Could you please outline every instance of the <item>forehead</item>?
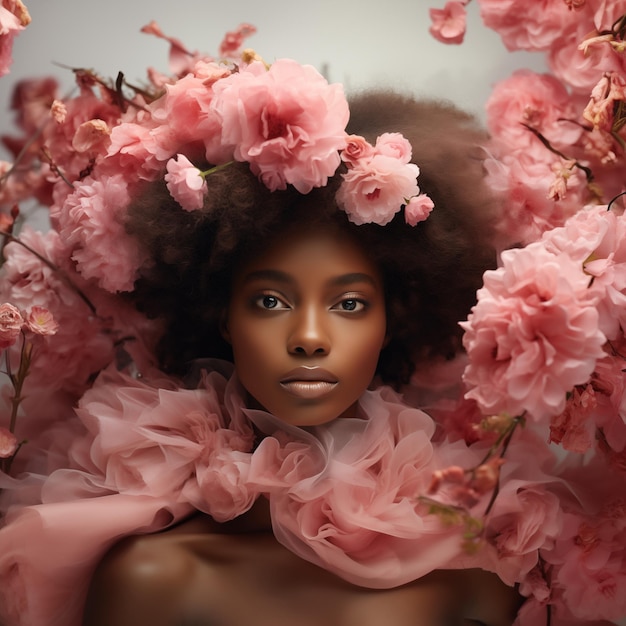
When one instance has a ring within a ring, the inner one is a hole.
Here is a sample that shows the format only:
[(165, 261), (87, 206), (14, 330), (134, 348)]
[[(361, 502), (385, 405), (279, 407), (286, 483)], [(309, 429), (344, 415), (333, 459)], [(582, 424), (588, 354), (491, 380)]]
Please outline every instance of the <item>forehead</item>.
[(258, 253), (253, 255), (242, 263), (237, 270), (235, 277), (241, 279), (265, 270), (278, 270), (292, 274), (301, 274), (312, 279), (331, 278), (345, 274), (360, 274), (370, 277), (377, 285), (382, 283), (380, 270), (354, 237), (341, 229), (320, 225), (299, 227), (289, 227), (271, 240)]

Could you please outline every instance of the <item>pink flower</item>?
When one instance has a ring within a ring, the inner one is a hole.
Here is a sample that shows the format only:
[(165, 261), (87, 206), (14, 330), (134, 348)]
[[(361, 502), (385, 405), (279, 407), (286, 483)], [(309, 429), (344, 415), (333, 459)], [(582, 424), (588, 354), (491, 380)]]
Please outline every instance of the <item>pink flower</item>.
[(345, 147), (341, 153), (341, 160), (345, 162), (348, 166), (354, 166), (362, 159), (366, 159), (372, 157), (374, 154), (374, 147), (366, 140), (362, 137), (357, 135), (351, 135), (347, 137), (347, 142)]
[(41, 335), (55, 335), (59, 327), (52, 314), (49, 310), (44, 307), (35, 305), (31, 307), (31, 308), (25, 319), (25, 325), (27, 329), (36, 334)]
[(262, 62), (254, 62), (239, 72), (216, 83), (213, 107), (221, 120), (223, 144), (233, 147), (235, 160), (249, 162), (252, 170), (272, 190), (283, 189), (290, 183), (301, 193), (308, 193), (312, 188), (325, 185), (329, 176), (333, 175), (340, 163), (339, 151), (346, 146), (345, 128), (349, 114), (348, 105), (341, 85), (330, 85), (312, 66), (304, 66), (288, 59), (281, 59), (272, 64), (268, 71)]
[(539, 146), (546, 154), (546, 158), (553, 158), (534, 135), (524, 125), (529, 126), (543, 135), (556, 146), (569, 146), (577, 141), (583, 131), (578, 125), (563, 120), (577, 119), (578, 113), (565, 86), (556, 78), (548, 74), (540, 74), (527, 70), (518, 70), (506, 79), (498, 82), (489, 97), (486, 104), (487, 125), (491, 134), (506, 146), (507, 150), (525, 150), (530, 146)]
[(51, 217), (66, 245), (70, 247), (72, 259), (76, 262), (79, 272), (87, 279), (96, 279), (103, 288), (111, 292), (131, 290), (138, 270), (144, 259), (137, 241), (125, 231), (124, 224), (125, 211), (130, 201), (127, 178), (121, 172), (96, 179), (90, 176), (81, 181), (67, 198), (61, 207), (51, 207)]
[[(149, 135), (153, 143), (149, 148), (159, 161), (166, 161), (178, 153), (183, 153), (192, 159), (205, 158), (209, 163), (220, 164), (232, 159), (232, 149), (222, 144), (220, 119), (211, 106), (214, 96), (213, 87), (215, 83), (215, 75), (208, 79), (190, 73), (173, 83), (166, 85), (164, 95), (152, 103), (149, 108), (154, 126)], [(225, 72), (223, 68), (217, 77), (224, 76)], [(201, 69), (208, 70), (206, 63)], [(212, 67), (215, 73), (219, 68)]]
[(173, 198), (179, 203), (184, 210), (191, 211), (202, 208), (207, 190), (207, 186), (206, 181), (199, 170), (182, 154), (178, 154), (176, 158), (170, 159), (167, 163), (167, 172), (165, 179), (168, 189)]
[(30, 16), (24, 4), (19, 0), (9, 0), (9, 2), (0, 2), (0, 76), (7, 74), (12, 62), (12, 47), (15, 36), (29, 24), (31, 20)]
[(64, 123), (67, 115), (67, 108), (63, 102), (63, 101), (55, 99), (53, 102), (50, 110), (52, 118), (54, 119), (56, 123), (60, 124)]
[(434, 203), (430, 197), (424, 194), (420, 194), (409, 199), (409, 202), (406, 204), (404, 212), (406, 221), (409, 225), (414, 226), (418, 223), (427, 219), (434, 207)]
[(72, 141), (72, 147), (78, 152), (85, 153), (94, 153), (103, 152), (109, 142), (109, 138), (111, 131), (107, 123), (103, 120), (98, 119), (94, 119), (83, 123), (78, 127)]
[(502, 574), (513, 571), (517, 580), (508, 580), (509, 584), (517, 582), (534, 568), (538, 561), (539, 550), (552, 545), (562, 528), (562, 516), (559, 497), (539, 485), (528, 484), (518, 481), (511, 481), (506, 483), (498, 494), (493, 511), (488, 520), (486, 532), (489, 542), (496, 546)]
[(462, 44), (466, 30), (466, 19), (467, 15), (465, 7), (466, 2), (449, 0), (446, 4), (443, 9), (437, 9), (431, 8), (429, 12), (432, 23), (429, 31), (432, 36), (439, 41), (448, 44)]
[(496, 31), (509, 51), (518, 50), (546, 50), (557, 40), (565, 25), (584, 19), (579, 12), (569, 10), (564, 0), (544, 0), (540, 2), (521, 2), (517, 0), (479, 0), (481, 18), (486, 26)]
[(470, 360), (463, 378), (470, 387), (467, 396), (475, 399), (486, 413), (507, 412), (513, 416), (528, 412), (534, 420), (543, 420), (564, 411), (567, 393), (576, 385), (585, 383), (595, 368), (596, 360), (603, 356), (604, 334), (599, 330), (596, 303), (589, 290), (589, 279), (580, 265), (564, 254), (552, 255), (540, 244), (530, 244), (527, 248), (505, 251), (502, 255), (502, 268), (484, 273), (484, 287), (478, 291), (478, 302), (463, 327), (467, 330), (463, 341)]
[(5, 303), (0, 306), (0, 349), (8, 348), (14, 344), (19, 336), (24, 322), (23, 318), (18, 308), (9, 303)]
[(376, 154), (380, 154), (398, 159), (401, 163), (410, 163), (412, 156), (412, 147), (409, 141), (400, 133), (384, 133), (376, 139), (375, 150)]
[(343, 176), (343, 181), (336, 195), (338, 206), (347, 213), (350, 220), (356, 224), (373, 223), (384, 225), (391, 221), (395, 215), (407, 201), (407, 199), (418, 195), (420, 191), (417, 182), (419, 167), (410, 163), (403, 163), (395, 158), (376, 153), (372, 158), (360, 161)]
[(14, 434), (4, 427), (0, 427), (0, 458), (9, 458), (14, 455), (18, 448), (18, 443), (17, 439)]
[(245, 23), (241, 23), (235, 31), (230, 31), (226, 33), (219, 47), (219, 53), (220, 57), (228, 57), (232, 58), (237, 56), (245, 39), (256, 33), (257, 29), (253, 25)]

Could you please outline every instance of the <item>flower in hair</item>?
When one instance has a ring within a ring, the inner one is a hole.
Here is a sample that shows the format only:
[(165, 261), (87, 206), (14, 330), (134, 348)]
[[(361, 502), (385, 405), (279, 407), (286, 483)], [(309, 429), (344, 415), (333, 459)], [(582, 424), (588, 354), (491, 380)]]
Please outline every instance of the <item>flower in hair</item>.
[(167, 173), (165, 176), (166, 185), (171, 195), (181, 206), (185, 211), (191, 211), (202, 208), (204, 201), (204, 197), (207, 191), (207, 184), (202, 172), (191, 163), (188, 158), (179, 153), (176, 158), (170, 159), (167, 163)]
[(348, 167), (336, 197), (339, 207), (346, 212), (350, 221), (356, 224), (375, 223), (382, 226), (390, 222), (401, 208), (415, 198), (422, 198), (419, 202), (415, 201), (410, 212), (406, 216), (407, 223), (414, 225), (427, 217), (433, 202), (426, 196), (420, 196), (420, 189), (417, 183), (419, 172), (418, 166), (410, 162), (412, 151), (410, 143), (400, 133), (386, 133), (378, 137), (375, 147), (370, 145), (363, 137), (351, 135), (341, 157)]
[(331, 85), (311, 66), (301, 65), (291, 59), (279, 59), (268, 68), (263, 62), (255, 61), (216, 83), (212, 108), (220, 120), (222, 145), (232, 147), (235, 160), (249, 162), (251, 169), (270, 190), (285, 189), (289, 183), (301, 193), (308, 193), (312, 188), (324, 186), (340, 164), (339, 151), (345, 147), (346, 141), (345, 127), (348, 121), (349, 111), (342, 86), (337, 84)]

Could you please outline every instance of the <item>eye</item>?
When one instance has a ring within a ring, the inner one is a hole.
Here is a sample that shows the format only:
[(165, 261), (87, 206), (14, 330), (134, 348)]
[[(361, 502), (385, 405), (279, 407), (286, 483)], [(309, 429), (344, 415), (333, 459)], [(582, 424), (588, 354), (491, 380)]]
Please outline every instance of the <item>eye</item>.
[(364, 300), (357, 298), (345, 298), (340, 301), (333, 308), (341, 310), (339, 311), (352, 312), (358, 312), (362, 311), (366, 308), (367, 304)]
[(264, 310), (283, 310), (289, 308), (279, 297), (271, 294), (263, 294), (254, 298), (254, 305)]

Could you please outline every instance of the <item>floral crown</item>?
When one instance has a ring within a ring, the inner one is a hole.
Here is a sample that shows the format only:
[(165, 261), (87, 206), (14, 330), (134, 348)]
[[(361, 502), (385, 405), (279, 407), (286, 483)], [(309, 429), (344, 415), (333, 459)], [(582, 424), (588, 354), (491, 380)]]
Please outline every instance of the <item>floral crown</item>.
[[(99, 104), (99, 111), (73, 131), (73, 159), (83, 164), (82, 168), (64, 158), (64, 181), (71, 183), (58, 190), (50, 213), (56, 229), (74, 246), (73, 258), (84, 278), (97, 280), (101, 287), (114, 292), (132, 290), (139, 267), (147, 260), (123, 229), (124, 211), (131, 200), (136, 183), (164, 178), (169, 192), (186, 212), (202, 208), (208, 191), (207, 177), (234, 162), (247, 162), (251, 170), (270, 191), (284, 190), (289, 184), (302, 194), (326, 185), (343, 164), (342, 180), (336, 196), (337, 204), (354, 224), (388, 224), (404, 206), (406, 222), (412, 226), (427, 218), (434, 205), (429, 197), (421, 193), (417, 181), (419, 167), (411, 162), (412, 146), (400, 133), (384, 133), (372, 145), (362, 137), (348, 134), (345, 129), (349, 118), (349, 107), (341, 84), (330, 84), (315, 68), (282, 58), (268, 66), (251, 50), (238, 54), (223, 44), (220, 51), (235, 60), (218, 61), (204, 57), (188, 60), (175, 79), (151, 75), (157, 94), (137, 91), (132, 100), (123, 101), (125, 112), (119, 116), (120, 90), (111, 96), (111, 89), (91, 73), (79, 74), (85, 93), (67, 105), (59, 102), (52, 109), (60, 128), (67, 125), (77, 103), (90, 108), (94, 83), (108, 92), (109, 104)], [(114, 255), (116, 267), (109, 265), (111, 241), (119, 242)], [(250, 32), (250, 27), (237, 31), (237, 44)], [(154, 23), (143, 30), (164, 37)], [(202, 163), (212, 164), (207, 170), (199, 169)]]

